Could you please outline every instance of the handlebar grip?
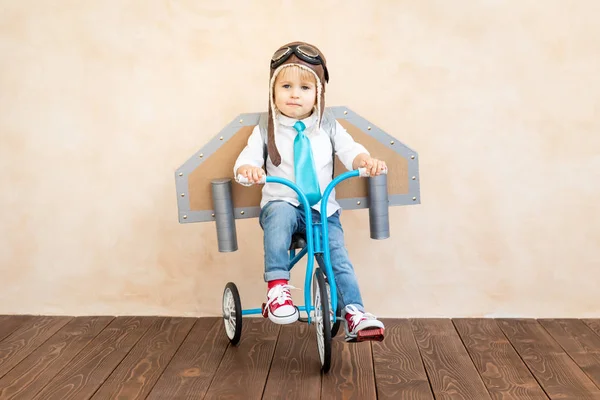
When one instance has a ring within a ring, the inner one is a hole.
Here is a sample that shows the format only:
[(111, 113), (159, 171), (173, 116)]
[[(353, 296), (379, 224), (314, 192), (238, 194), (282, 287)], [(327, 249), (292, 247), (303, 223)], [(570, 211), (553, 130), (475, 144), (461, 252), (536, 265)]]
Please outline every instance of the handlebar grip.
[[(253, 182), (250, 182), (247, 177), (238, 174), (236, 178), (236, 182), (244, 186), (251, 186), (256, 183)], [(265, 184), (266, 182), (266, 175), (263, 175), (257, 184)]]
[[(359, 173), (359, 177), (370, 177), (370, 175), (366, 167), (361, 167), (359, 168), (358, 169)], [(382, 175), (386, 175), (388, 172), (387, 166), (381, 173)]]

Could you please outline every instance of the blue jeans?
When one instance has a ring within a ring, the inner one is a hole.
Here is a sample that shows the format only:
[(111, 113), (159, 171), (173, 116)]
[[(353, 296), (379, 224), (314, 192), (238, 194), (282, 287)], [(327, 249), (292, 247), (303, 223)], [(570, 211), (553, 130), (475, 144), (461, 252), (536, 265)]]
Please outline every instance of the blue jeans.
[[(290, 265), (289, 250), (292, 234), (297, 233), (306, 233), (305, 213), (302, 206), (296, 207), (284, 201), (273, 201), (266, 204), (260, 212), (259, 221), (264, 233), (264, 257), (265, 269), (264, 278), (266, 282), (277, 279), (290, 280)], [(361, 311), (365, 312), (356, 276), (345, 246), (343, 231), (339, 217), (339, 210), (328, 218), (328, 232), (330, 248), (330, 259), (342, 307), (352, 304)], [(320, 222), (320, 213), (311, 208), (313, 222)]]

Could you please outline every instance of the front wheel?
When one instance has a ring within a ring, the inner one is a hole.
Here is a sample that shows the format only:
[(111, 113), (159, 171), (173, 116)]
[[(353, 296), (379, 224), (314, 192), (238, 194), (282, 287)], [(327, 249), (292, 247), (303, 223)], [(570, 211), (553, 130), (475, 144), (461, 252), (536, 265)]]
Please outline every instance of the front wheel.
[(242, 325), (242, 314), (241, 301), (237, 287), (233, 282), (228, 282), (224, 290), (222, 304), (224, 324), (226, 333), (232, 345), (237, 345), (241, 337)]
[[(338, 295), (337, 301), (337, 305), (336, 314), (337, 315), (336, 322), (332, 324), (331, 337), (334, 338), (337, 334), (339, 330), (342, 321), (341, 316), (342, 311), (341, 304), (341, 299)], [(331, 292), (328, 278), (324, 271), (325, 271), (325, 262), (322, 255), (321, 256), (317, 255), (317, 260), (323, 274), (327, 283), (328, 301), (329, 301), (330, 309), (331, 321), (333, 321), (334, 314), (331, 308)]]
[(331, 362), (331, 332), (330, 305), (327, 286), (324, 275), (321, 268), (317, 268), (314, 273), (313, 286), (313, 302), (315, 307), (313, 320), (316, 327), (317, 342), (321, 365), (321, 369), (325, 374), (329, 370)]
[[(334, 338), (337, 334), (339, 330), (342, 320), (341, 314), (342, 314), (341, 304), (341, 300), (338, 296), (336, 315), (336, 320), (334, 324), (333, 325), (331, 332), (331, 337)], [(330, 295), (330, 287), (329, 285), (327, 286), (328, 292)], [(331, 297), (329, 297), (329, 303), (331, 306)]]

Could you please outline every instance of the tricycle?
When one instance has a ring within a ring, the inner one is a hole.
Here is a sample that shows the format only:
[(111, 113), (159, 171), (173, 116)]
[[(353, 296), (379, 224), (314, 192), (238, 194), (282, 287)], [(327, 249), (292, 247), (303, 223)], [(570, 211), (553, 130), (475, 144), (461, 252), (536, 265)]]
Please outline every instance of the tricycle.
[[(315, 325), (321, 369), (325, 374), (331, 366), (331, 340), (338, 333), (341, 323), (346, 323), (342, 317), (340, 303), (337, 295), (337, 290), (330, 258), (327, 217), (327, 202), (332, 191), (340, 182), (353, 177), (369, 177), (369, 206), (372, 236), (374, 229), (389, 235), (387, 184), (387, 170), (381, 175), (370, 177), (365, 167), (345, 172), (334, 178), (326, 188), (321, 199), (321, 221), (313, 223), (308, 199), (294, 182), (280, 177), (264, 176), (259, 184), (270, 182), (286, 185), (295, 191), (305, 211), (306, 221), (306, 234), (293, 234), (289, 249), (290, 269), (304, 257), (308, 257), (305, 277), (304, 294), (304, 305), (297, 306), (301, 316), (299, 321)], [(225, 287), (222, 299), (223, 316), (226, 334), (232, 344), (237, 345), (241, 337), (243, 316), (263, 313), (263, 308), (242, 309), (239, 291), (234, 282), (228, 282)], [(359, 332), (358, 340), (383, 340), (383, 329), (372, 329)], [(239, 184), (249, 185), (248, 179), (239, 175), (236, 179)], [(315, 258), (318, 266), (314, 267)]]

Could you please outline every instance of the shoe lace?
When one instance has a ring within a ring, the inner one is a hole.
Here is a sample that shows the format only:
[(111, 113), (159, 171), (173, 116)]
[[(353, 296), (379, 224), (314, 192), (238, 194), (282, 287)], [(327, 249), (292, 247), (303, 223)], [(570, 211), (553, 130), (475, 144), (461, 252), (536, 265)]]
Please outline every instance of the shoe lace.
[(290, 289), (297, 289), (293, 286), (289, 285), (277, 285), (272, 288), (269, 292), (269, 298), (265, 306), (268, 307), (275, 301), (281, 305), (287, 301), (291, 299)]
[(353, 327), (357, 325), (364, 319), (376, 318), (373, 314), (361, 312), (356, 307), (352, 305), (347, 305), (346, 310), (347, 314), (350, 314), (350, 321)]

